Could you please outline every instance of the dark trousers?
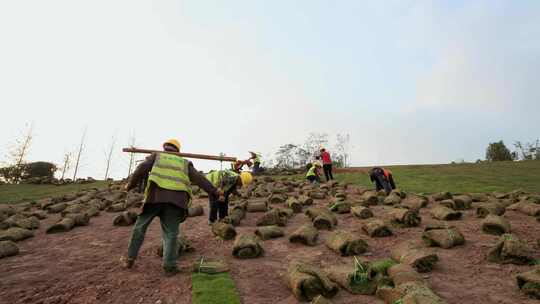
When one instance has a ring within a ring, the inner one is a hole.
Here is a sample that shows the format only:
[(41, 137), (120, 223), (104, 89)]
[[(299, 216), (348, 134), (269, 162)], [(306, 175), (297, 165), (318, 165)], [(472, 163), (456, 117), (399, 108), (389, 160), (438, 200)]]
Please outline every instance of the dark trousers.
[(178, 252), (177, 243), (177, 238), (179, 231), (179, 224), (185, 220), (187, 214), (186, 210), (171, 204), (165, 203), (149, 203), (144, 205), (142, 213), (138, 216), (132, 231), (132, 235), (128, 247), (128, 257), (134, 259), (138, 256), (138, 253), (143, 243), (147, 228), (155, 217), (159, 217), (162, 230), (163, 254), (163, 267), (167, 269), (176, 267), (176, 261)]
[(378, 191), (384, 189), (387, 194), (389, 194), (392, 190), (396, 188), (392, 175), (391, 175), (387, 178), (383, 175), (377, 175), (375, 176), (376, 190)]
[(323, 168), (326, 180), (327, 181), (332, 180), (334, 179), (332, 173), (332, 164), (323, 164)]
[(310, 176), (307, 176), (308, 181), (310, 181), (312, 183), (320, 182), (320, 178), (318, 176), (314, 175)]
[(256, 175), (257, 174), (262, 173), (262, 169), (263, 170), (260, 166), (260, 163), (259, 162), (255, 162), (252, 169), (252, 174)]
[(228, 216), (228, 207), (229, 199), (227, 194), (224, 201), (219, 201), (215, 199), (210, 198), (209, 202), (210, 206), (209, 218), (209, 222), (213, 223), (214, 222), (219, 218), (220, 220)]

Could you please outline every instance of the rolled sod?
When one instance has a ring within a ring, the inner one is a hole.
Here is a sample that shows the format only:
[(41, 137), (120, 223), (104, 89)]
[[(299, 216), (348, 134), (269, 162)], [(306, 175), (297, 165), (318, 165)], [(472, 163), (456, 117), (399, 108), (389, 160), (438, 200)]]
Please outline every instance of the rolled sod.
[(47, 227), (46, 233), (49, 234), (65, 232), (67, 232), (71, 230), (75, 227), (75, 221), (71, 218), (66, 218), (63, 218), (59, 221), (48, 228)]
[(289, 241), (292, 243), (300, 243), (309, 246), (314, 246), (317, 244), (318, 234), (318, 230), (310, 224), (305, 224), (301, 226), (296, 230), (289, 236)]
[(283, 229), (277, 226), (273, 225), (274, 226), (264, 226), (258, 227), (255, 231), (255, 235), (259, 236), (262, 240), (267, 240), (269, 239), (283, 237), (284, 233)]
[(520, 290), (527, 295), (532, 298), (540, 299), (540, 266), (536, 266), (533, 270), (516, 275), (517, 284)]
[(267, 201), (256, 200), (258, 201), (249, 201), (247, 205), (247, 212), (264, 212), (268, 211), (268, 206), (266, 202)]
[(336, 295), (339, 290), (338, 286), (328, 278), (326, 274), (316, 266), (306, 264), (298, 262), (292, 262), (289, 266), (285, 275), (286, 281), (294, 296), (300, 301), (311, 301), (317, 296), (321, 295), (327, 298), (331, 298)]
[(402, 263), (411, 266), (419, 272), (428, 272), (432, 270), (434, 266), (439, 260), (437, 255), (427, 248), (422, 247), (421, 245), (414, 241), (405, 241), (400, 243), (393, 247), (391, 251), (391, 255), (392, 259), (399, 263)]
[(5, 220), (4, 223), (5, 224), (10, 227), (18, 227), (31, 230), (36, 229), (38, 229), (40, 225), (39, 219), (38, 218), (33, 216), (27, 217), (21, 214), (15, 214)]
[(233, 256), (237, 258), (244, 259), (255, 258), (261, 256), (264, 252), (263, 248), (262, 248), (260, 240), (258, 236), (249, 234), (242, 234), (244, 235), (237, 236), (235, 241), (233, 245)]
[(30, 230), (18, 227), (12, 227), (6, 230), (0, 230), (0, 241), (4, 241), (8, 240), (10, 241), (17, 242), (34, 236), (34, 233)]
[(525, 265), (530, 263), (534, 260), (534, 256), (532, 248), (530, 248), (526, 242), (521, 240), (516, 236), (512, 234), (503, 234), (497, 242), (488, 252), (487, 256), (487, 260), (490, 262), (505, 264), (510, 264)]
[(358, 255), (366, 252), (368, 248), (367, 242), (363, 239), (348, 232), (341, 230), (336, 230), (330, 234), (326, 241), (326, 246), (334, 251), (338, 253), (342, 256)]
[(390, 211), (390, 215), (392, 223), (398, 226), (405, 227), (415, 227), (419, 225), (421, 221), (421, 218), (416, 210), (412, 210), (403, 208), (395, 208)]
[(314, 227), (321, 230), (332, 230), (338, 223), (337, 217), (329, 210), (325, 208), (315, 207), (311, 207), (306, 210), (305, 214), (312, 219)]
[(384, 199), (383, 204), (386, 205), (396, 205), (400, 204), (402, 199), (400, 195), (397, 193), (391, 193)]
[(365, 219), (370, 218), (374, 216), (372, 211), (369, 207), (359, 206), (354, 206), (352, 207), (351, 208), (351, 213), (356, 217), (360, 219)]
[(0, 241), (0, 258), (17, 255), (19, 253), (19, 249), (15, 242), (8, 240), (4, 241)]
[(448, 220), (446, 221), (453, 220), (457, 220), (461, 219), (462, 215), (462, 213), (441, 205), (434, 207), (429, 211), (434, 219), (443, 220)]
[(505, 206), (497, 201), (487, 201), (489, 202), (484, 202), (476, 204), (476, 216), (479, 218), (484, 218), (490, 214), (500, 216), (504, 214), (506, 210)]
[(336, 201), (329, 207), (330, 211), (340, 214), (350, 213), (351, 209), (351, 203), (347, 201)]
[(204, 210), (202, 206), (201, 205), (197, 205), (197, 206), (190, 207), (188, 210), (188, 217), (193, 217), (200, 216), (204, 215)]
[(228, 216), (224, 218), (224, 222), (231, 224), (234, 226), (239, 226), (242, 220), (243, 219), (244, 219), (246, 211), (242, 208), (234, 208), (229, 214)]
[(370, 237), (384, 237), (391, 236), (393, 233), (391, 229), (380, 219), (376, 218), (370, 218), (363, 223), (362, 228)]
[(222, 222), (217, 222), (212, 225), (212, 232), (213, 232), (215, 236), (219, 237), (222, 239), (226, 240), (230, 240), (234, 239), (236, 235), (236, 231), (233, 225)]
[(125, 211), (115, 216), (113, 220), (113, 225), (116, 226), (130, 226), (134, 224), (138, 216), (137, 213), (130, 211)]
[(303, 204), (297, 199), (293, 197), (289, 197), (285, 204), (286, 207), (293, 210), (294, 213), (300, 213), (302, 212)]
[(446, 249), (448, 249), (465, 243), (465, 239), (463, 235), (456, 227), (450, 226), (441, 225), (439, 226), (431, 226), (426, 227), (424, 232), (422, 235), (422, 239), (427, 246), (434, 247), (440, 247)]
[(267, 226), (271, 225), (286, 226), (288, 218), (287, 216), (286, 216), (277, 209), (273, 209), (271, 210), (266, 212), (262, 217), (257, 220), (256, 225), (259, 226)]
[(420, 274), (416, 270), (410, 266), (405, 264), (395, 264), (388, 269), (388, 274), (394, 285), (398, 286), (405, 283), (412, 282), (424, 282), (424, 280)]
[(510, 224), (504, 217), (490, 214), (483, 219), (481, 223), (482, 231), (488, 234), (496, 235), (500, 235), (511, 232), (511, 228)]

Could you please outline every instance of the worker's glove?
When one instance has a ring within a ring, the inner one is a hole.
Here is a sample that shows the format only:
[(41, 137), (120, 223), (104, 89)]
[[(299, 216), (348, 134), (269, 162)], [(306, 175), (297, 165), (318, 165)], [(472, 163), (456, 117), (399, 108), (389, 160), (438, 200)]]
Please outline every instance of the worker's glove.
[(217, 191), (218, 201), (224, 201), (225, 199), (224, 193), (222, 189), (218, 189)]

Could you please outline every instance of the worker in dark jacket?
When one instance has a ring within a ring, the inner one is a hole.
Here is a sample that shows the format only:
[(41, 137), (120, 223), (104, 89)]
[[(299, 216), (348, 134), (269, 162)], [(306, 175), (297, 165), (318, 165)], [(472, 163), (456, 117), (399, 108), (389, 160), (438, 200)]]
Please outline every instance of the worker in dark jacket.
[(370, 179), (373, 182), (375, 182), (377, 191), (384, 189), (387, 194), (389, 194), (392, 190), (396, 188), (391, 171), (388, 170), (380, 167), (375, 167), (369, 171)]
[(145, 188), (142, 211), (139, 215), (134, 226), (129, 244), (127, 256), (123, 258), (124, 265), (127, 269), (132, 267), (142, 245), (147, 228), (155, 217), (159, 217), (162, 229), (163, 248), (163, 268), (167, 276), (173, 275), (179, 272), (176, 263), (178, 250), (177, 245), (177, 238), (179, 231), (179, 225), (185, 220), (192, 198), (191, 183), (198, 185), (212, 197), (218, 198), (224, 194), (217, 189), (200, 173), (194, 167), (192, 163), (177, 155), (166, 152), (180, 152), (180, 144), (177, 140), (173, 139), (163, 143), (163, 152), (151, 154), (136, 168), (124, 189), (128, 191), (136, 187), (146, 176), (148, 180)]
[(252, 173), (255, 175), (262, 173), (264, 170), (261, 166), (262, 160), (261, 158), (261, 154), (255, 152), (249, 151), (250, 155), (251, 155), (249, 159), (249, 160), (253, 162), (253, 166)]
[(244, 171), (238, 173), (232, 170), (216, 170), (208, 173), (206, 177), (214, 186), (225, 194), (220, 198), (216, 199), (216, 197), (209, 197), (210, 212), (209, 213), (209, 225), (213, 224), (217, 219), (221, 220), (227, 216), (228, 214), (229, 197), (233, 194), (238, 194), (238, 188), (249, 185), (253, 180), (251, 173)]

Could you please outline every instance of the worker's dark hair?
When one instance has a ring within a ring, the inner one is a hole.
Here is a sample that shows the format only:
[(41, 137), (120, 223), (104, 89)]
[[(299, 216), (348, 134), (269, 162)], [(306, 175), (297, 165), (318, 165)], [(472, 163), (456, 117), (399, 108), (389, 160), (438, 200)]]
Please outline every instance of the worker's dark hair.
[(178, 148), (175, 146), (171, 144), (167, 143), (163, 144), (163, 146), (164, 150), (168, 151), (172, 151), (179, 152)]
[(326, 151), (325, 148), (321, 148), (320, 150), (321, 152), (325, 152)]

